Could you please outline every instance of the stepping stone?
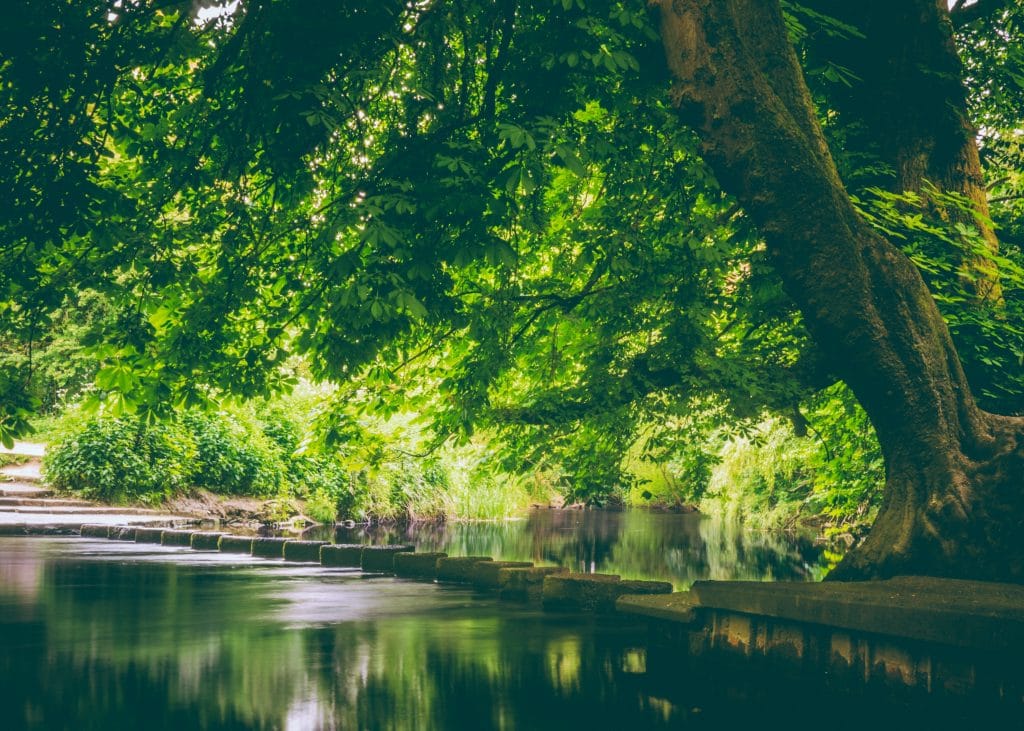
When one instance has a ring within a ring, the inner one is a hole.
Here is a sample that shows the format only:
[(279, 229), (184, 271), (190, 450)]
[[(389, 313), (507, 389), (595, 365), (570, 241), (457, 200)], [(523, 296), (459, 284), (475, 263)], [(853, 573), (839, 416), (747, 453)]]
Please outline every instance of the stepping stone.
[(149, 527), (136, 527), (135, 542), (140, 543), (162, 544), (162, 535), (165, 529), (162, 527), (153, 528)]
[(397, 576), (409, 578), (419, 578), (433, 580), (437, 577), (437, 564), (440, 559), (447, 558), (447, 553), (397, 553), (394, 557), (394, 571)]
[(283, 549), (283, 556), (286, 561), (309, 562), (320, 562), (320, 548), (328, 543), (324, 541), (285, 541)]
[(501, 569), (512, 568), (528, 568), (533, 566), (533, 562), (511, 561), (483, 561), (475, 564), (470, 569), (469, 576), (472, 584), (479, 588), (499, 588), (499, 573)]
[(288, 539), (275, 537), (261, 538), (252, 539), (252, 555), (257, 557), (268, 558), (283, 558), (283, 552), (284, 546)]
[(220, 552), (252, 554), (253, 540), (252, 536), (244, 536), (224, 535), (219, 538), (218, 548)]
[(84, 537), (107, 538), (108, 534), (109, 526), (98, 524), (83, 524), (80, 529), (80, 535)]
[(568, 574), (568, 569), (561, 567), (549, 567), (499, 568), (497, 577), (500, 600), (531, 601), (541, 598), (544, 580), (548, 576), (553, 575)]
[(394, 559), (397, 554), (412, 552), (416, 549), (411, 545), (387, 545), (383, 546), (365, 546), (362, 553), (361, 562), (362, 571), (392, 573), (394, 570)]
[(365, 546), (361, 544), (334, 544), (321, 546), (319, 556), (321, 564), (326, 567), (355, 568), (360, 568), (362, 563), (362, 554)]
[(135, 541), (137, 527), (133, 526), (109, 526), (108, 531), (107, 538), (112, 540)]
[(548, 575), (543, 581), (542, 600), (543, 606), (546, 610), (611, 612), (615, 611), (615, 602), (621, 596), (628, 594), (671, 594), (672, 586), (669, 582), (646, 581), (622, 581), (618, 575), (591, 574)]
[(194, 531), (180, 530), (163, 530), (161, 540), (162, 545), (173, 546), (180, 546), (187, 547), (191, 546), (191, 541)]
[(191, 536), (190, 546), (193, 550), (202, 551), (215, 551), (219, 550), (219, 542), (221, 537), (227, 534), (216, 532), (194, 532)]
[(479, 562), (492, 562), (492, 557), (476, 556), (452, 557), (439, 559), (437, 563), (437, 580), (464, 583), (470, 583), (473, 567)]

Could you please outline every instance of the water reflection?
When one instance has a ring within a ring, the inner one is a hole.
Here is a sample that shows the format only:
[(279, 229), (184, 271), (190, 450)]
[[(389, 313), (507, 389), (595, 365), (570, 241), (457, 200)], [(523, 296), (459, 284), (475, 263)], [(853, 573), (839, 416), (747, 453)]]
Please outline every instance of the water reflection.
[(453, 555), (487, 555), (506, 560), (524, 560), (560, 565), (575, 571), (615, 573), (628, 577), (670, 581), (680, 590), (701, 579), (772, 580), (819, 580), (825, 571), (825, 560), (809, 536), (749, 531), (730, 521), (694, 514), (669, 514), (635, 510), (622, 512), (537, 510), (521, 521), (486, 523), (415, 524), (403, 527), (375, 526), (329, 531), (319, 528), (309, 532), (310, 537), (343, 542), (385, 543), (390, 542), (412, 542), (421, 550), (443, 551)]
[(0, 560), (5, 566), (39, 566), (39, 580), (32, 599), (16, 585), (0, 585), (0, 697), (5, 707), (5, 728), (139, 728), (562, 729), (569, 727), (658, 729), (670, 727), (682, 718), (681, 711), (643, 691), (642, 640), (635, 628), (600, 623), (578, 616), (552, 616), (524, 608), (507, 606), (466, 589), (271, 564), (244, 557), (216, 562), (186, 551), (76, 539), (0, 539)]

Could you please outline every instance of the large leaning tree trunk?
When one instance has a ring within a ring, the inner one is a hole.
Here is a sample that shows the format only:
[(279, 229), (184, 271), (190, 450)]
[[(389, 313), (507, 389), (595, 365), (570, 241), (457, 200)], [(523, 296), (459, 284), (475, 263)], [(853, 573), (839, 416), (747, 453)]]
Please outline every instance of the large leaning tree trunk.
[[(942, 210), (951, 220), (976, 227), (990, 255), (998, 253), (999, 241), (989, 219), (989, 209), (976, 140), (977, 130), (968, 115), (967, 91), (962, 80), (964, 71), (953, 36), (953, 26), (944, 0), (859, 0), (855, 2), (813, 1), (814, 8), (856, 28), (863, 36), (839, 37), (825, 34), (813, 44), (815, 53), (850, 70), (857, 78), (850, 86), (835, 85), (829, 97), (847, 126), (853, 142), (861, 151), (874, 153), (894, 174), (892, 179), (878, 182), (896, 192), (911, 191), (927, 197), (926, 181), (942, 191), (958, 193), (971, 203), (974, 211)], [(989, 257), (968, 255), (961, 264), (967, 290), (979, 301), (997, 302), (1002, 298), (998, 272)]]
[(776, 267), (832, 368), (848, 383), (873, 421), (884, 453), (887, 477), (883, 506), (868, 536), (829, 576), (836, 579), (878, 578), (907, 573), (1024, 582), (1024, 419), (988, 414), (977, 408), (948, 331), (917, 269), (898, 249), (868, 226), (853, 206), (828, 151), (777, 0), (660, 0), (662, 37), (680, 111), (701, 135), (704, 154), (724, 189), (735, 195), (761, 229)]

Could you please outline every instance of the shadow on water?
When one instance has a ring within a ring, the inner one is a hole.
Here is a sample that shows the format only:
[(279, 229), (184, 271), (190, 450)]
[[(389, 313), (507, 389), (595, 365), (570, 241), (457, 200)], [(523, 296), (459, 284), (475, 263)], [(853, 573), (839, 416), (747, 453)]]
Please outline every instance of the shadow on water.
[(738, 524), (710, 516), (662, 513), (637, 510), (617, 512), (593, 510), (534, 510), (525, 520), (494, 522), (416, 523), (405, 526), (361, 526), (350, 529), (313, 528), (306, 537), (354, 543), (414, 543), (420, 551), (442, 551), (454, 555), (485, 555), (504, 560), (524, 560), (563, 566), (577, 572), (616, 573), (628, 578), (671, 581), (677, 589), (684, 589), (697, 580), (819, 580), (825, 572), (825, 558), (810, 536), (745, 530)]

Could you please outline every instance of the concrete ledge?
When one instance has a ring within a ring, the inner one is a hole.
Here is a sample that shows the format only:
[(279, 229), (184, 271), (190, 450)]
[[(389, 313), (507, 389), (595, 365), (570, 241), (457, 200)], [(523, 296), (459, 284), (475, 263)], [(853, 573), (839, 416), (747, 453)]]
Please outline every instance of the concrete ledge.
[(854, 631), (911, 639), (959, 647), (997, 651), (1024, 647), (1024, 586), (922, 577), (897, 577), (886, 581), (805, 583), (716, 582), (706, 581), (696, 582), (691, 590), (701, 607), (823, 625)]
[(417, 578), (435, 580), (437, 573), (437, 564), (440, 559), (448, 558), (446, 553), (403, 553), (394, 555), (394, 570), (397, 576), (409, 578)]
[(253, 538), (248, 536), (242, 536), (224, 535), (220, 537), (218, 544), (218, 550), (222, 552), (251, 554), (252, 550)]
[(108, 531), (107, 538), (112, 540), (131, 541), (135, 541), (137, 527), (133, 526), (109, 526)]
[(473, 567), (480, 562), (492, 562), (492, 557), (474, 556), (466, 557), (452, 557), (442, 558), (437, 561), (437, 570), (436, 577), (438, 581), (446, 581), (464, 583), (470, 583)]
[(327, 545), (326, 541), (288, 541), (284, 543), (283, 552), (283, 556), (286, 561), (309, 562), (314, 562), (318, 563), (320, 560), (320, 550), (323, 545)]
[(202, 551), (218, 551), (220, 538), (226, 534), (214, 532), (196, 532), (192, 534), (190, 545), (193, 550)]
[(165, 529), (163, 528), (149, 528), (139, 527), (136, 529), (135, 540), (138, 543), (143, 543), (160, 544), (162, 541), (162, 534)]
[(392, 573), (394, 569), (394, 559), (397, 554), (415, 551), (414, 545), (402, 545), (370, 546), (364, 546), (361, 558), (361, 567), (363, 571)]
[(194, 531), (178, 530), (163, 530), (161, 537), (161, 545), (187, 547), (191, 546), (191, 541)]
[(616, 611), (620, 613), (686, 624), (691, 624), (697, 619), (696, 609), (700, 606), (691, 591), (668, 594), (652, 595), (626, 594), (617, 599), (615, 605)]
[(322, 565), (328, 567), (360, 568), (364, 546), (360, 544), (335, 544), (333, 545), (325, 545), (320, 548), (319, 558)]
[(109, 525), (87, 524), (80, 527), (80, 535), (83, 537), (88, 537), (107, 538)]
[(288, 540), (284, 538), (267, 537), (265, 538), (254, 538), (252, 541), (252, 555), (257, 557), (270, 558), (283, 558), (283, 553), (284, 545)]
[(501, 569), (516, 568), (529, 568), (534, 566), (533, 562), (510, 561), (482, 561), (470, 566), (469, 577), (472, 584), (479, 588), (499, 588), (499, 573)]

